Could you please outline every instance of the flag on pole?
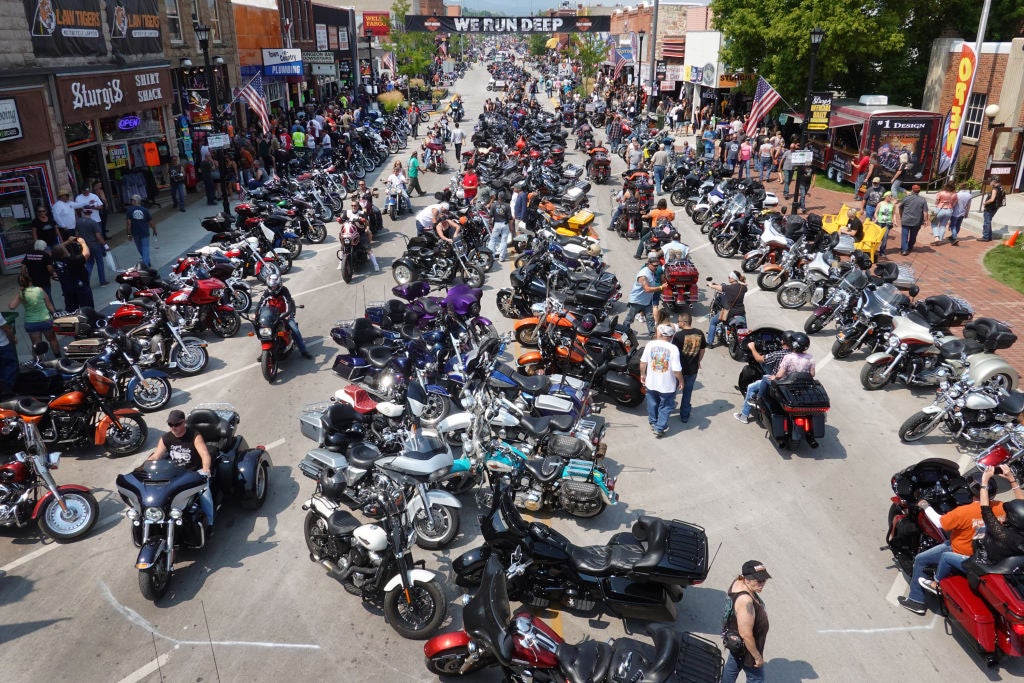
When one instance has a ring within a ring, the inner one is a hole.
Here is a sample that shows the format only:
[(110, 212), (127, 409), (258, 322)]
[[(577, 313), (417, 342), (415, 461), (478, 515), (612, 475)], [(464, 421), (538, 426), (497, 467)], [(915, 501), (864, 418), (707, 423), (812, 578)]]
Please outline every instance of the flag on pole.
[(616, 49), (614, 59), (614, 65), (612, 79), (613, 81), (617, 80), (627, 60), (623, 56), (620, 50)]
[(759, 77), (751, 112), (747, 120), (745, 131), (747, 136), (752, 137), (756, 135), (759, 125), (762, 120), (781, 99), (781, 95), (762, 77)]
[(382, 64), (383, 68), (390, 71), (394, 74), (395, 72), (395, 52), (386, 52), (382, 58)]
[(264, 132), (270, 132), (271, 128), (269, 117), (269, 112), (263, 89), (261, 75), (258, 71), (247, 85), (239, 91), (239, 95), (258, 116)]

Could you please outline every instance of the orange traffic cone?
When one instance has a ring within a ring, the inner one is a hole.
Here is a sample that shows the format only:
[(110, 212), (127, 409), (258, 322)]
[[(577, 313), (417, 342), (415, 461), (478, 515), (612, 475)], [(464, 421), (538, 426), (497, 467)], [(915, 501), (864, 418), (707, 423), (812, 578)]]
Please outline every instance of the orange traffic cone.
[(1004, 245), (1008, 247), (1014, 247), (1019, 237), (1021, 232), (1020, 230), (1016, 230), (1010, 237)]

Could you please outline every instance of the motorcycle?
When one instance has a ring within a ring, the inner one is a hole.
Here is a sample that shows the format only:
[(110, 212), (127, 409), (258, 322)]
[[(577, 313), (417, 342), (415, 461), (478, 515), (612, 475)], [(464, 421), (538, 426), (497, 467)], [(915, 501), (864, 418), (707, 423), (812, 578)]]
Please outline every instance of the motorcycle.
[[(745, 356), (747, 337), (749, 332), (745, 316), (741, 315), (730, 316), (726, 323), (717, 325), (715, 336), (712, 340), (712, 345), (722, 344), (728, 347), (730, 356), (735, 360), (740, 361), (744, 360)], [(717, 292), (712, 299), (709, 315), (712, 318), (718, 317), (726, 305), (722, 292)], [(709, 282), (713, 281), (712, 276), (705, 279)]]
[(407, 192), (404, 183), (400, 184), (387, 183), (385, 203), (382, 209), (382, 213), (389, 215), (392, 220), (396, 221), (400, 215), (407, 211), (411, 211), (407, 196)]
[(165, 299), (165, 303), (176, 308), (183, 319), (182, 326), (185, 331), (194, 332), (210, 329), (218, 336), (224, 338), (232, 337), (239, 331), (241, 323), (240, 317), (232, 304), (232, 295), (223, 281), (215, 278), (201, 278), (191, 282), (183, 283), (182, 288), (169, 294)]
[[(263, 377), (269, 383), (273, 382), (280, 369), (280, 362), (288, 356), (296, 347), (294, 336), (288, 323), (288, 317), (284, 311), (269, 300), (263, 303), (252, 318), (245, 317), (254, 329), (249, 336), (256, 336), (260, 342), (261, 348), (259, 363)], [(303, 304), (295, 307), (304, 308)]]
[(76, 484), (57, 485), (50, 471), (58, 468), (61, 452), (57, 451), (48, 452), (38, 428), (45, 405), (31, 398), (21, 398), (0, 403), (0, 433), (9, 434), (18, 433), (24, 448), (5, 458), (0, 467), (0, 525), (22, 528), (34, 520), (43, 534), (58, 542), (72, 541), (82, 537), (90, 531), (98, 519), (98, 503), (89, 488)]
[(350, 594), (377, 601), (382, 607), (386, 620), (400, 636), (411, 639), (427, 639), (439, 629), (447, 614), (447, 602), (437, 574), (422, 568), (423, 561), (413, 561), (410, 547), (417, 536), (406, 502), (405, 490), (378, 472), (374, 493), (360, 508), (381, 523), (362, 524), (338, 503), (347, 488), (344, 478), (339, 472), (326, 469), (319, 474), (314, 494), (301, 506), (306, 512), (304, 533), (311, 560), (324, 566)]
[[(910, 309), (910, 298), (890, 283), (879, 286), (870, 285), (861, 292), (848, 322), (840, 326), (831, 349), (832, 356), (838, 359), (845, 358), (861, 347), (868, 347), (872, 353), (876, 351), (888, 333), (892, 331), (894, 317), (902, 314)], [(912, 289), (909, 294), (917, 295), (916, 289)]]
[(135, 563), (141, 593), (146, 600), (156, 601), (166, 594), (172, 582), (176, 552), (180, 549), (197, 550), (206, 547), (208, 540), (206, 519), (199, 502), (200, 495), (207, 486), (211, 487), (215, 506), (219, 507), (225, 497), (234, 498), (244, 509), (257, 510), (265, 503), (269, 489), (270, 458), (263, 445), (251, 449), (243, 436), (235, 434), (240, 418), (231, 404), (199, 404), (187, 416), (187, 426), (203, 437), (213, 461), (213, 470), (209, 479), (195, 471), (175, 465), (172, 459), (148, 460), (130, 473), (118, 475), (116, 482), (117, 491), (127, 507), (125, 514), (131, 525), (130, 532), (134, 545), (140, 549)]
[(423, 235), (409, 239), (403, 235), (407, 245), (406, 252), (392, 263), (393, 277), (398, 284), (406, 284), (415, 280), (424, 280), (436, 287), (448, 286), (454, 282), (457, 276), (461, 276), (464, 282), (471, 287), (478, 288), (484, 285), (485, 275), (482, 269), (470, 261), (466, 245), (460, 238), (452, 242), (432, 239)]
[(365, 265), (368, 261), (368, 254), (366, 248), (362, 245), (360, 231), (350, 219), (342, 222), (339, 237), (340, 246), (336, 253), (339, 263), (339, 268), (342, 273), (342, 278), (346, 283), (350, 283), (354, 272)]
[(938, 427), (954, 439), (974, 444), (986, 444), (997, 440), (1015, 422), (1024, 410), (1024, 392), (1009, 392), (989, 386), (975, 386), (969, 376), (962, 376), (954, 381), (942, 383), (933, 402), (907, 419), (900, 427), (898, 433), (904, 443), (918, 441)]
[(433, 675), (454, 677), (493, 667), (499, 668), (509, 681), (590, 681), (594, 683), (672, 682), (680, 683), (684, 680), (719, 683), (723, 668), (723, 660), (717, 645), (690, 633), (678, 633), (667, 627), (647, 627), (654, 641), (654, 646), (629, 638), (617, 638), (612, 645), (596, 640), (589, 640), (573, 645), (564, 642), (557, 632), (528, 610), (522, 608), (514, 614), (510, 611), (508, 581), (518, 579), (521, 569), (510, 575), (494, 555), (486, 563), (477, 593), (464, 603), (462, 631), (449, 632), (431, 638), (424, 647), (427, 668)]

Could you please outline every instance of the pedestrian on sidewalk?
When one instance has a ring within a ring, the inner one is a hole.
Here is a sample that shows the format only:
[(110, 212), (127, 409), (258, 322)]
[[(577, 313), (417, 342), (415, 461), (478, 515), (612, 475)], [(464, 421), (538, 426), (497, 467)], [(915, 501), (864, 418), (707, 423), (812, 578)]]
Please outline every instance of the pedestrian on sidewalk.
[(816, 178), (813, 168), (811, 164), (807, 164), (799, 168), (796, 180), (796, 186), (795, 190), (797, 198), (797, 203), (801, 211), (807, 212), (806, 203), (806, 199), (810, 194), (810, 190), (814, 187)]
[(672, 338), (672, 344), (679, 350), (682, 380), (679, 413), (680, 420), (684, 423), (688, 422), (691, 412), (691, 399), (698, 372), (707, 346), (703, 331), (692, 327), (692, 314), (687, 311), (680, 313), (677, 319), (679, 329)]
[(929, 209), (927, 200), (920, 196), (921, 186), (914, 184), (911, 189), (911, 193), (898, 204), (898, 210), (901, 229), (901, 255), (907, 255), (912, 251), (920, 228), (929, 221)]
[(881, 185), (881, 181), (879, 177), (872, 178), (870, 186), (865, 190), (863, 207), (864, 213), (867, 218), (873, 220), (879, 203), (881, 202), (884, 193)]
[(792, 154), (798, 147), (796, 143), (792, 143), (788, 149), (782, 153), (781, 161), (783, 189), (784, 200), (789, 200), (790, 196), (790, 186), (793, 176), (794, 167), (792, 161)]
[(36, 214), (31, 223), (32, 237), (33, 242), (42, 240), (46, 245), (46, 249), (49, 249), (60, 241), (60, 237), (56, 222), (50, 215), (50, 213), (45, 206), (39, 205), (36, 209)]
[(102, 192), (102, 185), (97, 180), (90, 180), (90, 187), (85, 189), (76, 197), (75, 202), (81, 209), (84, 215), (96, 222), (102, 232), (102, 219), (101, 210), (103, 207), (103, 201), (93, 188), (99, 188)]
[(999, 208), (1005, 205), (1005, 195), (998, 177), (992, 177), (990, 180), (990, 189), (982, 203), (983, 219), (983, 234), (981, 240), (987, 242), (992, 240), (992, 221)]
[(955, 187), (952, 183), (947, 182), (936, 196), (935, 205), (936, 214), (935, 219), (932, 223), (932, 232), (934, 240), (933, 244), (940, 244), (944, 239), (946, 227), (951, 221), (953, 210), (957, 202), (957, 198)]
[(891, 190), (893, 193), (894, 201), (900, 202), (900, 193), (903, 180), (905, 180), (910, 170), (909, 153), (905, 150), (900, 153), (898, 166), (892, 178)]
[(16, 348), (16, 335), (12, 325), (5, 318), (0, 319), (0, 396), (5, 397), (12, 395), (18, 370), (18, 360)]
[(419, 183), (419, 174), (421, 166), (417, 151), (413, 150), (409, 158), (407, 176), (409, 180), (409, 192), (414, 190), (418, 193), (418, 197), (426, 194), (421, 187)]
[(170, 183), (170, 188), (173, 208), (178, 208), (180, 212), (185, 212), (185, 173), (178, 156), (172, 156), (168, 171)]
[(895, 205), (892, 199), (892, 195), (891, 191), (886, 191), (874, 211), (874, 220), (884, 231), (878, 251), (878, 256), (883, 259), (886, 255), (886, 245), (890, 232), (894, 225), (895, 211)]
[(94, 220), (88, 217), (83, 210), (79, 210), (81, 214), (76, 221), (76, 233), (85, 243), (88, 247), (88, 255), (86, 260), (87, 280), (90, 280), (94, 265), (97, 270), (101, 286), (108, 284), (106, 280), (104, 257), (109, 248), (102, 234), (99, 224)]
[(151, 267), (149, 245), (150, 231), (154, 237), (158, 235), (154, 221), (150, 213), (142, 204), (142, 197), (136, 194), (131, 197), (131, 205), (126, 213), (126, 228), (129, 235), (133, 240), (140, 255), (142, 262), (147, 268)]
[(655, 192), (660, 196), (663, 192), (663, 188), (662, 184), (666, 173), (666, 169), (669, 161), (669, 154), (663, 147), (654, 153), (651, 158), (652, 170), (655, 186)]
[(54, 306), (50, 298), (43, 289), (32, 284), (30, 276), (26, 273), (21, 273), (18, 278), (19, 290), (9, 302), (9, 310), (15, 310), (20, 306), (24, 306), (24, 328), (33, 345), (41, 341), (44, 336), (50, 345), (52, 351), (58, 359), (61, 355), (61, 348), (53, 329), (52, 321), (55, 310)]
[(950, 223), (950, 242), (954, 245), (958, 245), (958, 234), (964, 220), (969, 212), (970, 204), (973, 199), (973, 194), (969, 188), (964, 183), (957, 193), (957, 199), (953, 211)]
[(727, 593), (729, 600), (722, 632), (737, 634), (740, 641), (735, 647), (728, 647), (730, 653), (723, 672), (722, 683), (735, 683), (741, 670), (745, 673), (747, 683), (764, 683), (764, 649), (769, 623), (765, 605), (759, 595), (771, 577), (761, 561), (749, 560), (742, 565), (741, 574), (735, 578)]
[(869, 177), (868, 172), (870, 164), (870, 157), (867, 149), (863, 149), (853, 163), (854, 177), (855, 175), (853, 199), (855, 201), (860, 198), (860, 190), (862, 183), (865, 183)]
[(63, 240), (68, 236), (74, 234), (76, 225), (76, 209), (80, 208), (77, 204), (71, 200), (71, 192), (69, 188), (65, 187), (61, 187), (58, 191), (58, 201), (52, 205), (52, 214), (60, 233), (58, 243)]
[(665, 323), (657, 328), (655, 338), (645, 346), (641, 358), (640, 368), (641, 382), (645, 385), (649, 424), (656, 437), (664, 436), (667, 432), (669, 416), (674, 407), (675, 392), (684, 384), (678, 348), (671, 343), (673, 327)]
[(91, 255), (87, 244), (84, 239), (72, 234), (54, 248), (53, 253), (56, 260), (55, 264), (64, 300), (64, 309), (68, 311), (74, 311), (82, 307), (94, 307), (94, 301), (89, 281), (89, 274), (86, 264)]
[(50, 247), (42, 240), (35, 240), (32, 249), (26, 252), (22, 261), (21, 272), (28, 275), (34, 285), (43, 289), (52, 301), (52, 281), (57, 278), (53, 263), (53, 259), (50, 253)]

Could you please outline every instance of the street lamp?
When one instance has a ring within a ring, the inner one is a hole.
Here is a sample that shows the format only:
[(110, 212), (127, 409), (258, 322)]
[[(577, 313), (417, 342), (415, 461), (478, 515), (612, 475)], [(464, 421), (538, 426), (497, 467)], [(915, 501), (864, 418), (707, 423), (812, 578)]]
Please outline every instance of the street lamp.
[[(212, 120), (212, 133), (221, 133), (219, 102), (216, 84), (212, 68), (209, 50), (211, 33), (211, 27), (196, 23), (194, 27), (196, 38), (203, 55), (204, 65), (204, 74), (207, 86)], [(224, 154), (224, 150), (221, 146), (217, 151), (217, 161), (221, 178), (220, 183), (223, 204), (222, 209), (225, 216), (231, 217), (229, 198), (230, 188), (227, 179)]]
[[(800, 145), (801, 150), (806, 149), (808, 136), (808, 125), (811, 114), (812, 98), (812, 92), (814, 85), (817, 57), (818, 51), (825, 35), (825, 31), (820, 27), (816, 27), (810, 31), (811, 47), (808, 78), (806, 90), (804, 120), (801, 128)], [(794, 191), (791, 210), (792, 215), (797, 215), (799, 192)]]
[(637, 91), (635, 108), (639, 110), (641, 105), (642, 87), (642, 67), (643, 43), (646, 33), (643, 29), (638, 32), (638, 54), (637, 59), (638, 63), (637, 70), (637, 77), (638, 91)]

